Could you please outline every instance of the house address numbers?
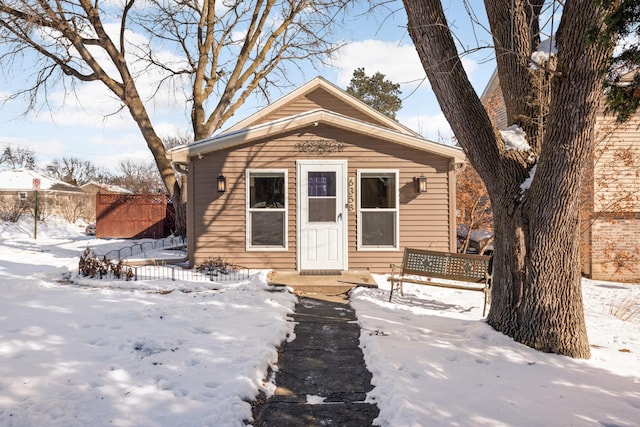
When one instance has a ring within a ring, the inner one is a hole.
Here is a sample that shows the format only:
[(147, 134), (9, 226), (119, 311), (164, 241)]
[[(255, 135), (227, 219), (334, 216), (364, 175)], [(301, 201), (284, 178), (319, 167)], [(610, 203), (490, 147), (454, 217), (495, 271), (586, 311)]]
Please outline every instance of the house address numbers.
[(349, 177), (348, 180), (348, 192), (347, 196), (348, 202), (348, 211), (351, 212), (355, 212), (355, 208), (356, 188), (356, 182), (355, 177)]

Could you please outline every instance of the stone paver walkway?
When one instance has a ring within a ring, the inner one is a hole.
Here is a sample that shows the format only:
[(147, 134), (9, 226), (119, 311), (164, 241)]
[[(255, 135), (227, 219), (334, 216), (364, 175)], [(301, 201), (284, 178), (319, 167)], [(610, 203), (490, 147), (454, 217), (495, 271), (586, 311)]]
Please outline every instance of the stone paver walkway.
[(259, 410), (256, 425), (261, 427), (316, 426), (335, 426), (348, 427), (371, 426), (379, 411), (375, 404), (365, 403), (366, 393), (372, 389), (371, 374), (366, 368), (359, 344), (360, 329), (356, 321), (355, 313), (346, 300), (327, 298), (311, 298), (303, 294), (297, 305), (293, 320), (297, 323), (294, 330), (295, 339), (284, 344), (279, 359), (275, 380), (277, 388), (275, 393)]

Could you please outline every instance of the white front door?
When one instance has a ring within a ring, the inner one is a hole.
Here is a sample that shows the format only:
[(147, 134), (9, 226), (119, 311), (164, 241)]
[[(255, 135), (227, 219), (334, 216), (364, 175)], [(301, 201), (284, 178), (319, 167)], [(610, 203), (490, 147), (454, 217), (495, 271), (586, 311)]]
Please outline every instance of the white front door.
[(345, 192), (346, 188), (347, 162), (342, 160), (328, 160), (324, 161), (306, 160), (301, 160), (297, 162), (298, 192), (298, 246), (299, 270), (346, 270), (347, 266), (345, 237), (346, 233), (347, 215)]

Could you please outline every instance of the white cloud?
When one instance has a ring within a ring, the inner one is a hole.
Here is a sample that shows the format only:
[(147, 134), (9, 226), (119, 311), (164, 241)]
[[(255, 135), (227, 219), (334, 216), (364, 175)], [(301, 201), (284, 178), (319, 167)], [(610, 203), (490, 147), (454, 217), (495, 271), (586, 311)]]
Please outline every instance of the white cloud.
[(54, 139), (38, 139), (14, 137), (0, 136), (0, 145), (3, 149), (7, 145), (14, 147), (25, 148), (33, 151), (36, 156), (36, 159), (39, 163), (44, 160), (45, 161), (59, 154), (64, 149), (64, 145), (61, 141)]
[[(51, 108), (51, 112), (37, 116), (37, 121), (52, 122), (59, 124), (99, 128), (122, 129), (134, 129), (135, 125), (127, 109), (121, 109), (122, 102), (100, 82), (83, 83), (75, 81), (72, 93), (60, 85), (57, 92), (51, 90), (46, 98)], [(151, 43), (145, 34), (135, 32), (128, 29), (126, 33), (127, 59), (130, 71), (136, 80), (136, 86), (150, 116), (176, 110), (184, 111), (184, 107), (187, 102), (189, 80), (185, 77), (165, 82), (159, 91), (157, 88), (161, 81), (169, 75), (166, 71), (157, 67), (150, 67), (148, 63), (137, 58), (145, 57)], [(186, 62), (184, 58), (158, 46), (153, 46), (153, 55), (155, 59), (171, 67), (178, 68), (184, 66)], [(121, 77), (102, 48), (90, 47), (91, 52), (102, 67), (114, 80), (119, 81)], [(105, 28), (113, 40), (118, 40), (120, 28), (119, 23), (105, 24)]]
[(137, 163), (147, 163), (154, 162), (153, 158), (150, 153), (148, 149), (144, 149), (142, 150), (132, 150), (121, 154), (118, 158), (118, 164), (122, 160), (130, 160)]
[[(31, 134), (25, 137), (18, 137), (10, 135), (0, 135), (0, 147), (7, 145), (30, 149), (35, 153), (38, 166), (43, 168), (54, 159), (59, 159), (63, 157), (74, 157), (84, 160), (88, 160), (95, 165), (106, 168), (112, 171), (116, 171), (119, 161), (125, 159), (130, 159), (148, 162), (154, 160), (143, 138), (137, 129), (125, 132), (110, 130), (95, 130), (90, 132), (82, 131), (76, 128), (72, 133), (67, 127), (42, 124), (38, 135)], [(24, 121), (18, 126), (28, 126)]]
[(399, 119), (402, 124), (414, 130), (419, 133), (427, 139), (437, 142), (449, 142), (453, 136), (450, 126), (446, 119), (442, 113), (432, 115), (420, 114), (407, 117), (400, 116)]
[(127, 129), (134, 128), (135, 124), (126, 109), (118, 111), (121, 103), (113, 97), (101, 83), (87, 83), (78, 86), (73, 94), (65, 94), (63, 90), (49, 94), (48, 101), (53, 110), (35, 115), (34, 119), (39, 122), (46, 123), (51, 123), (61, 126), (66, 126), (107, 129)]
[(349, 84), (354, 70), (360, 67), (364, 67), (366, 73), (370, 75), (379, 72), (385, 75), (387, 79), (397, 83), (407, 83), (411, 82), (415, 85), (426, 76), (416, 51), (413, 45), (396, 42), (369, 39), (347, 43), (333, 58), (332, 65), (339, 70), (337, 81), (338, 85), (345, 87)]
[(471, 59), (468, 57), (463, 57), (461, 60), (463, 67), (467, 74), (471, 82), (473, 79), (475, 73), (479, 68), (478, 62), (475, 60)]
[[(419, 85), (426, 88), (430, 87), (422, 64), (413, 44), (404, 43), (397, 41), (387, 41), (371, 39), (349, 42), (335, 55), (331, 64), (338, 69), (337, 84), (342, 87), (348, 86), (354, 70), (360, 67), (364, 67), (366, 74), (371, 75), (377, 72), (384, 74), (386, 78), (395, 83), (400, 83), (403, 87), (403, 91), (407, 91), (411, 88)], [(478, 63), (468, 57), (462, 57), (462, 65), (470, 77), (478, 68)]]
[[(78, 157), (84, 159), (89, 157), (81, 153), (69, 152), (69, 141), (60, 139), (59, 135), (55, 135), (50, 129), (49, 135), (38, 137), (33, 135), (25, 137), (0, 136), (0, 147), (4, 148), (7, 145), (14, 147), (24, 148), (33, 151), (36, 157), (36, 162), (39, 167), (43, 168), (55, 158), (59, 158), (66, 156)], [(24, 124), (19, 125), (24, 127)]]
[(121, 160), (129, 159), (131, 160), (145, 162), (153, 161), (153, 157), (140, 133), (133, 132), (122, 134), (96, 134), (87, 138), (87, 151), (95, 152), (96, 154), (89, 159), (93, 163), (99, 166), (104, 167), (114, 172), (118, 169), (118, 165)]
[(161, 121), (157, 121), (154, 126), (155, 131), (161, 138), (170, 137), (178, 137), (185, 136), (193, 134), (193, 131), (173, 122)]

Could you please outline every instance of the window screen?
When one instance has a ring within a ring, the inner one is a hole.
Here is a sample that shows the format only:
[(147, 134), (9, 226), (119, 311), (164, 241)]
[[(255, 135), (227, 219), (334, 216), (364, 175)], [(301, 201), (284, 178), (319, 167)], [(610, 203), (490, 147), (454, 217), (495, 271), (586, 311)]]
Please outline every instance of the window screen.
[(282, 171), (248, 171), (248, 222), (248, 246), (252, 248), (282, 248), (286, 247), (286, 173)]
[(397, 171), (370, 171), (360, 171), (359, 178), (360, 193), (359, 208), (359, 222), (358, 235), (361, 248), (398, 248), (398, 198)]

